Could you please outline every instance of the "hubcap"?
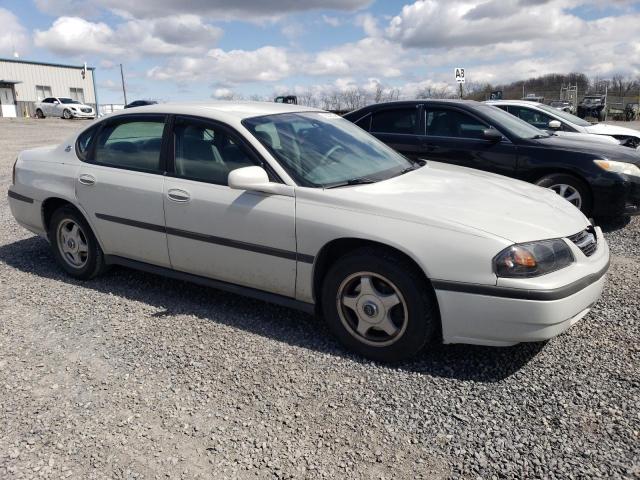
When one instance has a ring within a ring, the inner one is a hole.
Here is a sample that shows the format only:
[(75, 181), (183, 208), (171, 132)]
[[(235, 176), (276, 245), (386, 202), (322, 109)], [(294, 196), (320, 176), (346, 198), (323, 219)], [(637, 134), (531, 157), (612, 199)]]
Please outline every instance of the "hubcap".
[(582, 204), (582, 199), (580, 194), (576, 188), (570, 185), (566, 184), (558, 184), (548, 187), (555, 192), (563, 198), (571, 203), (579, 209), (581, 208)]
[(406, 303), (399, 289), (388, 279), (378, 274), (370, 272), (358, 272), (347, 277), (341, 284), (338, 290), (336, 301), (341, 322), (348, 332), (358, 340), (368, 345), (377, 346), (387, 346), (396, 342), (405, 332), (408, 320)]
[(65, 219), (59, 224), (57, 232), (57, 239), (58, 247), (62, 257), (71, 267), (80, 269), (87, 263), (88, 257), (88, 245), (85, 234), (82, 229), (77, 223), (70, 219)]

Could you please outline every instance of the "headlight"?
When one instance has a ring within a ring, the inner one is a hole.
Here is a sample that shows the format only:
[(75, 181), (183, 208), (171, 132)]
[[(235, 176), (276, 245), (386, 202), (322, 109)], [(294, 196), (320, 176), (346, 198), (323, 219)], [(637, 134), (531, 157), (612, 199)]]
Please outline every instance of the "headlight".
[(494, 271), (498, 277), (533, 277), (543, 275), (566, 267), (575, 261), (574, 257), (568, 245), (561, 238), (514, 245), (499, 253), (494, 259)]
[(602, 169), (610, 172), (623, 174), (633, 176), (640, 176), (640, 168), (633, 164), (625, 162), (621, 162), (608, 160), (594, 160), (595, 164)]

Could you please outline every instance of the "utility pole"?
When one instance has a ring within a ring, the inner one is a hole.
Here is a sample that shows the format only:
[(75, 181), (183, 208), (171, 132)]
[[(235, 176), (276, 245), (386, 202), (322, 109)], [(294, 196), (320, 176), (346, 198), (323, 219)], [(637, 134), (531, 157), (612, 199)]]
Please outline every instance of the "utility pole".
[(125, 84), (124, 76), (123, 71), (123, 66), (124, 65), (120, 64), (121, 77), (122, 83), (122, 87), (124, 99), (124, 102), (125, 106), (128, 104), (127, 99)]

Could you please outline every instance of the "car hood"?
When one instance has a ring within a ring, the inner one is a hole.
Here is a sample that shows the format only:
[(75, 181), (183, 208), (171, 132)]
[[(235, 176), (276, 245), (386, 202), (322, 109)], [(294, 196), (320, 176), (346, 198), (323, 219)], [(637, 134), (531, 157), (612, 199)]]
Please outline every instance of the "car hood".
[(535, 145), (546, 148), (553, 148), (559, 150), (564, 150), (570, 152), (578, 152), (586, 154), (593, 155), (593, 159), (606, 159), (632, 163), (637, 165), (640, 164), (640, 152), (625, 146), (606, 143), (587, 141), (583, 141), (579, 135), (574, 137), (562, 136), (552, 136), (552, 137), (530, 140)]
[(587, 132), (596, 134), (605, 135), (623, 135), (627, 136), (640, 137), (640, 131), (625, 127), (624, 127), (602, 123), (591, 125), (584, 127)]
[(465, 230), (477, 235), (498, 237), (515, 243), (568, 236), (583, 230), (590, 223), (580, 211), (551, 191), (528, 183), (477, 170), (429, 161), (426, 166), (391, 179), (371, 184), (330, 189), (321, 192), (323, 203), (334, 203), (336, 207), (368, 212), (376, 215), (390, 217), (457, 230)]
[(611, 136), (602, 134), (583, 133), (577, 132), (571, 132), (560, 131), (556, 132), (553, 132), (554, 134), (565, 138), (599, 143), (603, 143), (615, 145), (620, 145), (620, 141)]

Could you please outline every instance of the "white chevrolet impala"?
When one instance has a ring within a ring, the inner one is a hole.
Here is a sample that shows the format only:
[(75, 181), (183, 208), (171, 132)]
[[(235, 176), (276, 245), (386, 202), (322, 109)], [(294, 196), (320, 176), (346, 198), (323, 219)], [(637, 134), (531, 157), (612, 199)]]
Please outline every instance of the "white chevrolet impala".
[(500, 346), (548, 339), (566, 330), (588, 312), (601, 294), (609, 261), (609, 249), (599, 228), (592, 226), (579, 210), (548, 189), (488, 173), (429, 161), (411, 162), (353, 124), (329, 113), (295, 105), (223, 102), (211, 104), (156, 105), (127, 110), (96, 122), (60, 145), (21, 152), (16, 162), (9, 197), (12, 213), (20, 225), (48, 239), (57, 262), (71, 277), (88, 280), (111, 264), (118, 264), (178, 278), (321, 314), (340, 341), (362, 355), (390, 362), (412, 356), (432, 341)]

